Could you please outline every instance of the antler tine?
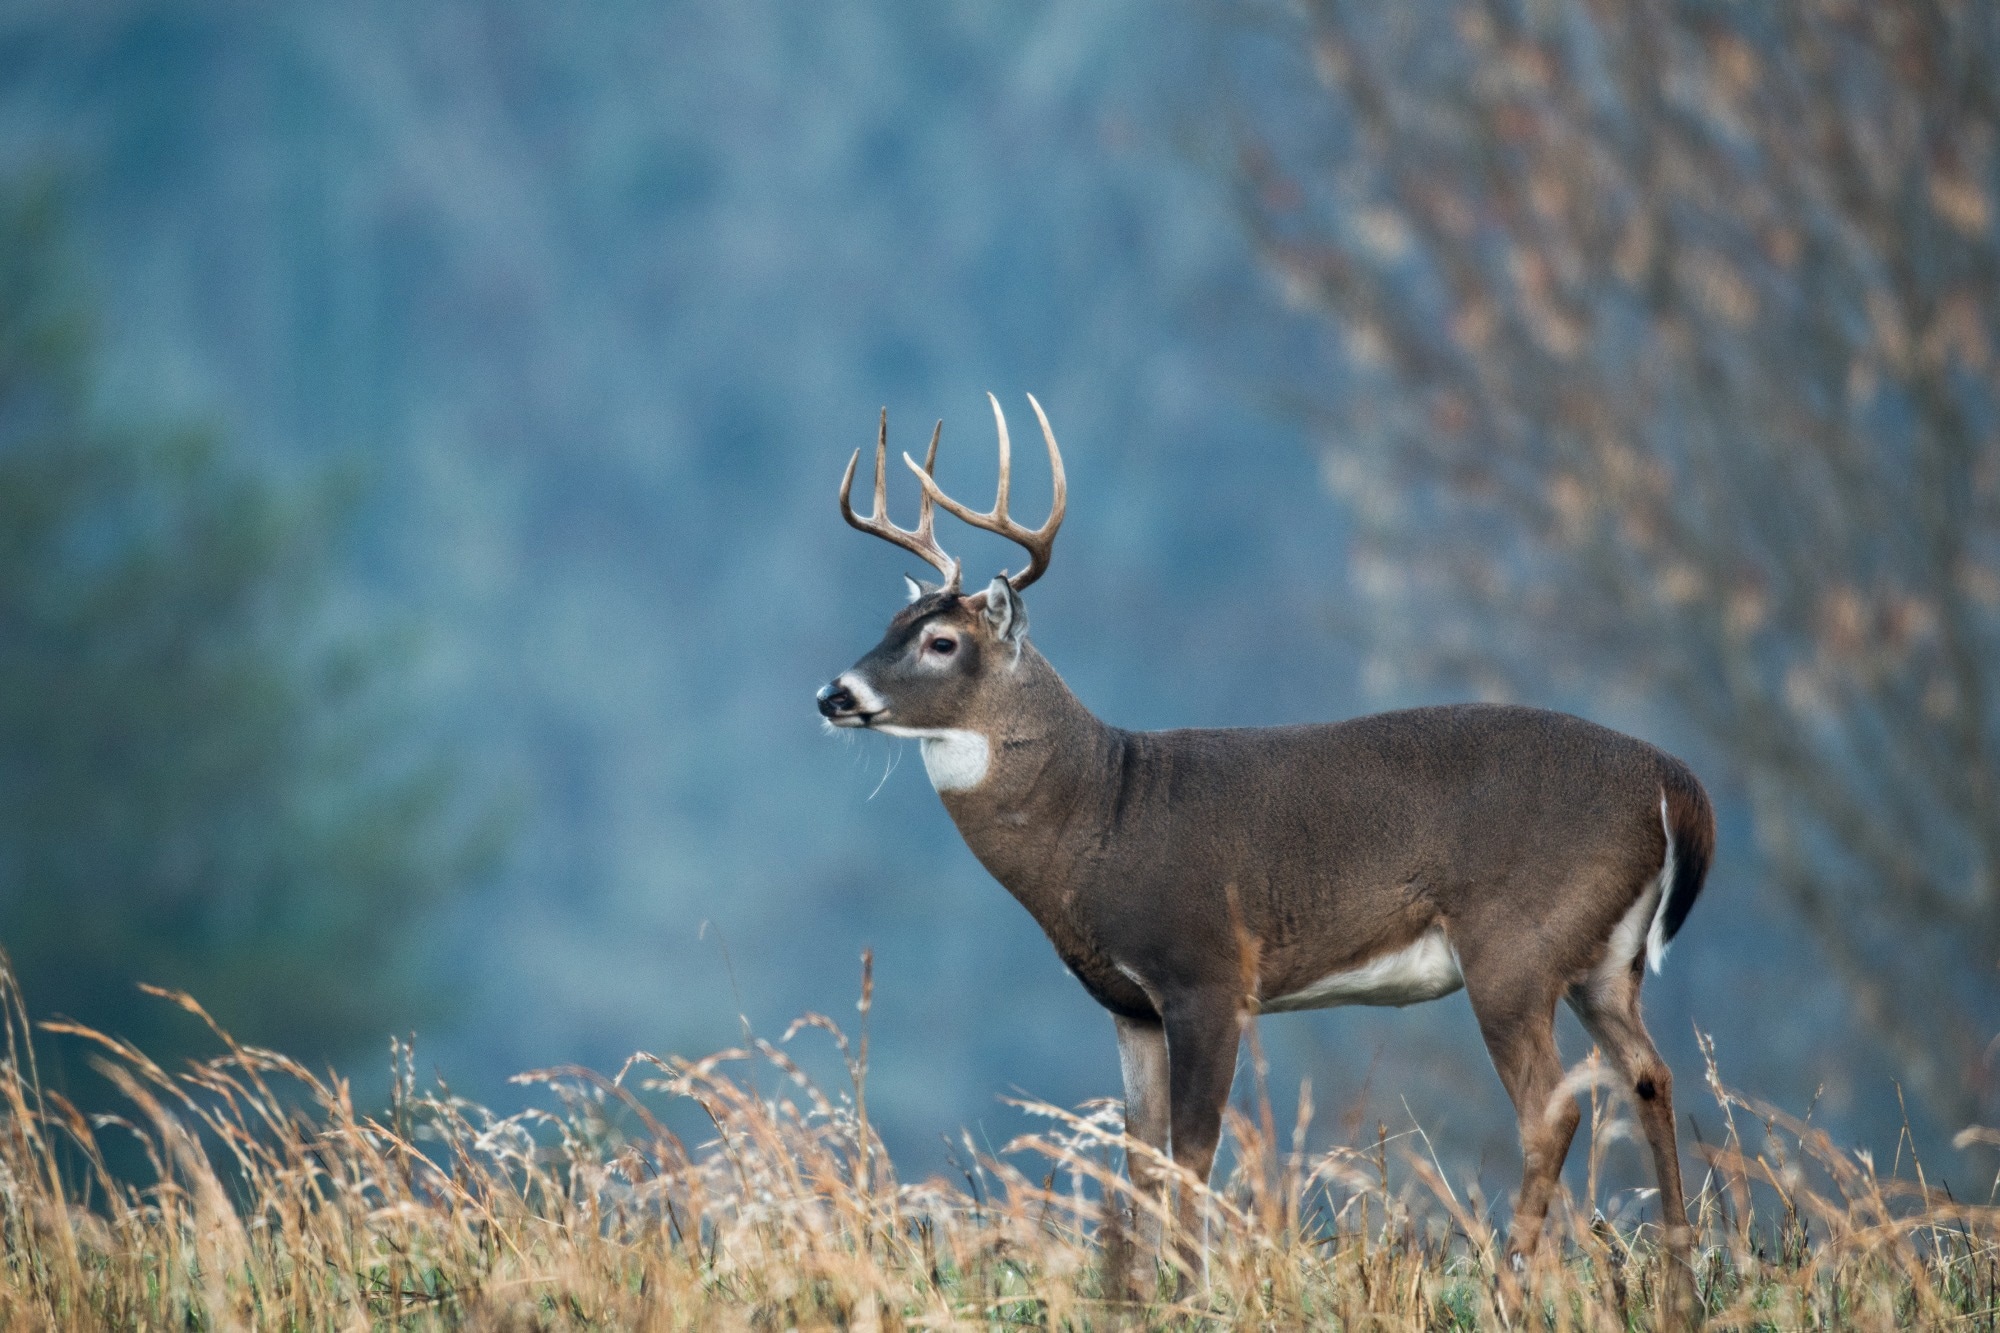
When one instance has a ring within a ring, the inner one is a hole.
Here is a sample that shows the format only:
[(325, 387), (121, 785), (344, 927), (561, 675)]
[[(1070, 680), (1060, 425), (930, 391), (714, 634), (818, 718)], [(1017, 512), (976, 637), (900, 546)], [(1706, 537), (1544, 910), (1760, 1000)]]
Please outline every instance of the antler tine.
[(871, 518), (886, 520), (887, 510), (886, 481), (886, 405), (880, 411), (878, 430), (878, 438), (874, 472), (874, 493)]
[(1045, 440), (1052, 473), (1052, 502), (1050, 514), (1036, 534), (1037, 545), (1031, 549), (1031, 556), (1040, 563), (1031, 565), (1031, 571), (1025, 571), (1022, 580), (1015, 585), (1017, 591), (1045, 571), (1051, 558), (1053, 542), (1066, 514), (1066, 475), (1059, 449), (1043, 408), (1033, 394), (1026, 394)]
[(1052, 472), (1054, 493), (1050, 515), (1040, 528), (1031, 530), (1009, 518), (1008, 510), (1011, 473), (1011, 446), (1004, 414), (996, 398), (989, 393), (996, 420), (999, 451), (999, 479), (994, 509), (981, 514), (943, 494), (925, 468), (920, 470), (906, 452), (905, 463), (917, 474), (927, 497), (966, 523), (1004, 537), (1022, 546), (1030, 554), (1029, 566), (1019, 574), (1007, 576), (1017, 592), (1030, 585), (1047, 570), (1055, 537), (1063, 520), (1066, 508), (1066, 479), (1059, 448), (1040, 403), (1031, 395), (1027, 395), (1038, 419), (1048, 451)]
[[(920, 502), (920, 511), (917, 533), (923, 539), (932, 540), (934, 520), (934, 505), (928, 491), (922, 491)], [(935, 423), (933, 434), (929, 443), (922, 474), (928, 476), (934, 473), (935, 460), (941, 436), (942, 418)]]
[[(913, 531), (899, 528), (887, 518), (886, 472), (886, 406), (881, 413), (876, 454), (873, 512), (865, 519), (855, 513), (850, 502), (861, 450), (854, 451), (843, 477), (838, 498), (844, 520), (857, 529), (875, 535), (920, 556), (944, 577), (943, 590), (958, 592), (962, 573), (959, 561), (944, 552), (935, 541), (933, 502), (927, 490), (921, 501), (918, 525)], [(920, 479), (929, 484), (928, 470), (933, 467), (943, 424), (940, 420), (931, 439), (925, 469), (919, 471)]]
[(988, 397), (995, 417), (999, 460), (996, 500), (992, 513), (1005, 522), (1007, 513), (1011, 479), (1011, 448), (1009, 432), (1004, 414), (996, 396), (989, 391)]

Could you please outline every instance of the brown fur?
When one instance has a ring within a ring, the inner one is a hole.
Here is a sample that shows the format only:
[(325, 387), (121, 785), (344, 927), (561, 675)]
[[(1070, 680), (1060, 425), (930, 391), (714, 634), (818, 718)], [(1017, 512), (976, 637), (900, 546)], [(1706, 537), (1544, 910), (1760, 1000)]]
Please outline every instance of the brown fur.
[[(1128, 1070), (1150, 1068), (1147, 1042), (1167, 1044), (1170, 1128), (1132, 1126), (1201, 1178), (1212, 1165), (1245, 1009), (1408, 946), (1434, 924), (1446, 929), (1484, 1038), (1520, 1117), (1525, 1166), (1513, 1244), (1532, 1251), (1579, 1113), (1572, 1101), (1550, 1102), (1563, 1075), (1551, 1029), (1556, 1002), (1567, 999), (1625, 1078), (1653, 1147), (1670, 1235), (1686, 1236), (1668, 1073), (1639, 1019), (1640, 966), (1601, 968), (1613, 929), (1657, 883), (1669, 849), (1660, 811), (1664, 793), (1676, 864), (1666, 922), (1671, 936), (1699, 891), (1713, 845), (1713, 815), (1698, 779), (1678, 760), (1646, 743), (1572, 716), (1530, 708), (1476, 704), (1406, 710), (1322, 725), (1230, 730), (1123, 731), (1095, 719), (1024, 636), (1026, 610), (999, 582), (978, 597), (929, 594), (897, 615), (882, 643), (850, 671), (888, 704), (880, 716), (830, 715), (843, 724), (969, 730), (987, 737), (989, 767), (976, 787), (941, 792), (946, 808), (979, 861), (1029, 910), (1086, 989), (1117, 1017)], [(1253, 942), (1254, 995), (1244, 996), (1244, 937)], [(1128, 1105), (1155, 1104), (1158, 1090), (1128, 1086)]]

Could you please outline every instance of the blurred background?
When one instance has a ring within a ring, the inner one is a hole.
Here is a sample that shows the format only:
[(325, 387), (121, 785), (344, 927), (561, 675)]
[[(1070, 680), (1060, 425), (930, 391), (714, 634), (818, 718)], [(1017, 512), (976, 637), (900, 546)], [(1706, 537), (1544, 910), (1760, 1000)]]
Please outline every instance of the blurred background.
[[(1951, 1133), (1995, 1114), (2000, 945), (2000, 246), (2000, 17), (1987, 5), (1791, 3), (1040, 4), (179, 4), (6, 0), (0, 26), (0, 928), (35, 1013), (73, 1015), (177, 1058), (213, 1038), (135, 982), (190, 989), (235, 1033), (381, 1085), (392, 1032), (460, 1091), (512, 1108), (511, 1072), (566, 1061), (613, 1069), (634, 1049), (702, 1055), (816, 1009), (852, 1024), (862, 949), (875, 950), (871, 1106), (906, 1173), (945, 1167), (958, 1129), (1004, 1142), (1015, 1089), (1066, 1104), (1119, 1092), (1110, 1025), (964, 848), (902, 742), (822, 734), (811, 693), (877, 638), (913, 559), (840, 523), (835, 484), (885, 403), (898, 449), (944, 418), (943, 484), (977, 503), (992, 482), (991, 388), (1024, 428), (1033, 391), (1064, 441), (1072, 504), (1052, 573), (1031, 594), (1035, 640), (1098, 714), (1123, 726), (1276, 724), (1470, 696), (1561, 706), (1652, 738), (1692, 761), (1718, 799), (1724, 842), (1706, 893), (1648, 1002), (1696, 1129), (1708, 1122), (1695, 1029), (1713, 1034), (1725, 1079), (1889, 1153), (1907, 1126), (1949, 1177)], [(1418, 1009), (1275, 1017), (1261, 1026), (1281, 1107), (1310, 1076), (1323, 1139), (1423, 1124), (1454, 1167), (1512, 1181), (1513, 1123), (1461, 996)], [(944, 539), (983, 578), (1015, 552), (951, 526)], [(1030, 457), (1016, 494), (1036, 522), (1047, 471)], [(90, 1101), (83, 1065), (59, 1056), (56, 1077)]]

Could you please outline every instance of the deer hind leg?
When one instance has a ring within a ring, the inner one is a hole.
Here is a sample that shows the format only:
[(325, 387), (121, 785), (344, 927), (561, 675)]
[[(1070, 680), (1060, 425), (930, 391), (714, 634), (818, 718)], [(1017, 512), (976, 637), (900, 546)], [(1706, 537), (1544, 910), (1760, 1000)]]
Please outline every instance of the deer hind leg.
[(1574, 1098), (1563, 1094), (1563, 1072), (1552, 1025), (1557, 995), (1550, 993), (1545, 976), (1522, 966), (1517, 955), (1487, 970), (1462, 959), (1467, 991), (1491, 1058), (1516, 1110), (1523, 1157), (1522, 1184), (1509, 1233), (1509, 1251), (1523, 1263), (1535, 1253), (1565, 1159), (1581, 1117)]
[(1619, 1072), (1652, 1151), (1660, 1197), (1668, 1270), (1669, 1315), (1677, 1322), (1688, 1317), (1695, 1295), (1689, 1258), (1693, 1239), (1686, 1215), (1672, 1103), (1672, 1075), (1643, 1024), (1640, 1007), (1640, 959), (1625, 967), (1605, 968), (1571, 992), (1570, 1003), (1584, 1027), (1605, 1052)]

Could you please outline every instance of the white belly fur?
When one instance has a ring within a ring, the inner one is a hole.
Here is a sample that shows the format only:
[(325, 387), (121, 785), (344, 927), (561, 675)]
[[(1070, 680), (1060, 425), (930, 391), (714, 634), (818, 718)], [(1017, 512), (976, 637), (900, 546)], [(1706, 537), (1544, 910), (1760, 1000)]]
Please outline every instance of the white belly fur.
[(1433, 925), (1412, 943), (1395, 952), (1380, 956), (1354, 968), (1330, 974), (1297, 991), (1264, 1001), (1260, 1007), (1267, 1012), (1304, 1010), (1349, 1005), (1402, 1006), (1439, 998), (1462, 988), (1463, 978), (1455, 954), (1442, 925)]

